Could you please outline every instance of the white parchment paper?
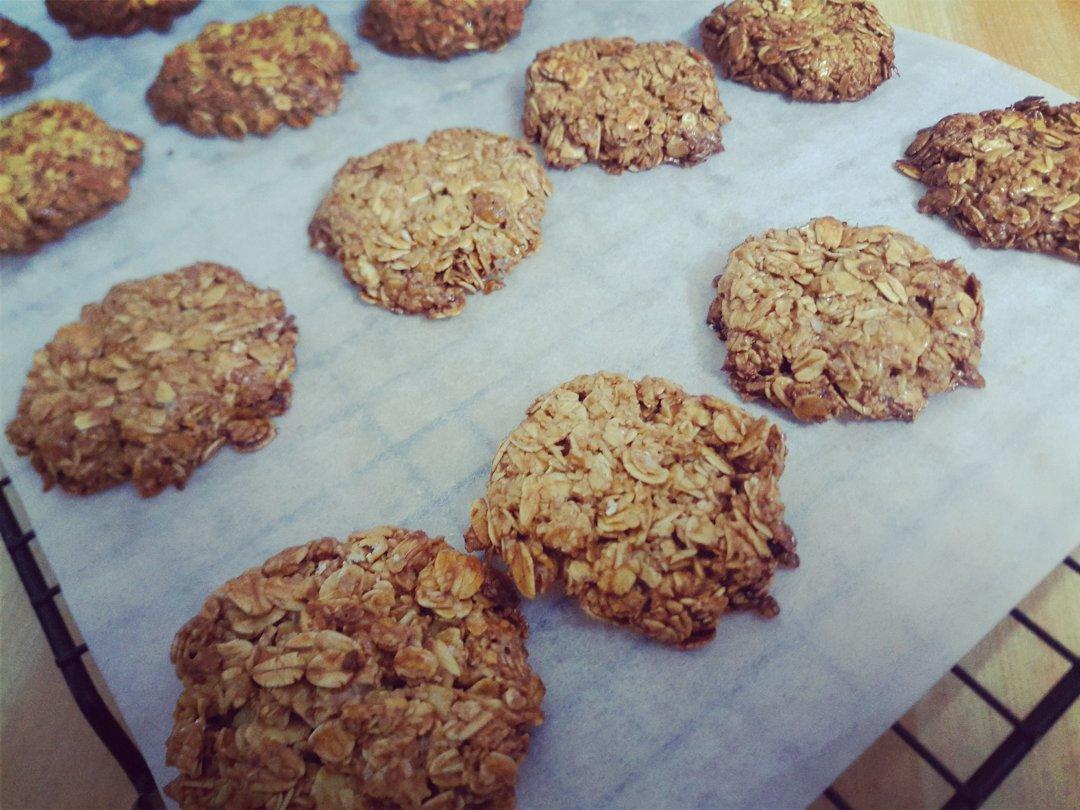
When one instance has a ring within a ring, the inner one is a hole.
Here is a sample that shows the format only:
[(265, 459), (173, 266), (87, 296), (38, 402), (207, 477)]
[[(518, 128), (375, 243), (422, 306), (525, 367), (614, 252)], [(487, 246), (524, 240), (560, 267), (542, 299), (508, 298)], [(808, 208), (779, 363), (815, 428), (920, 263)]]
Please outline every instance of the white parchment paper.
[(922, 187), (891, 168), (917, 130), (952, 112), (1002, 107), (1032, 93), (1063, 101), (1064, 93), (975, 51), (905, 31), (897, 32), (898, 76), (856, 105), (797, 104), (721, 80), (721, 97), (734, 121), (723, 129), (726, 151), (698, 167), (610, 177), (594, 166), (554, 173), (542, 251), (519, 265), (501, 292), (472, 298), (463, 315), (441, 323), (393, 315), (359, 302), (333, 262), (307, 248), (306, 223), (345, 158), (446, 126), (471, 125), (519, 135), (524, 70), (536, 50), (574, 37), (618, 35), (697, 42), (696, 26), (714, 1), (590, 2), (535, 0), (521, 36), (502, 51), (442, 63), (385, 56), (355, 35), (356, 3), (319, 2), (361, 62), (337, 113), (307, 129), (236, 142), (201, 139), (155, 124), (142, 98), (165, 53), (213, 19), (242, 20), (266, 5), (205, 2), (167, 34), (75, 42), (33, 2), (8, 2), (5, 13), (45, 34), (55, 53), (31, 92), (0, 105), (3, 115), (50, 95), (87, 101), (107, 120), (146, 139), (145, 161), (126, 204), (28, 259), (2, 258), (2, 418), (11, 419), (32, 352), (114, 284), (208, 259), (235, 266), (254, 282), (280, 289), (301, 330), (294, 402), (271, 446), (250, 456), (225, 451), (196, 473), (185, 490), (141, 501), (129, 485), (86, 499), (49, 492), (5, 441), (0, 449), (72, 610), (141, 748), (162, 785), (174, 776), (162, 760), (178, 686), (167, 657), (171, 636), (216, 586), (285, 546), (384, 522), (445, 534), (457, 546), (497, 444), (536, 395), (577, 374), (604, 369), (669, 377), (689, 390), (736, 398), (721, 370), (724, 349), (704, 323), (711, 285), (729, 250), (750, 234), (828, 214), (862, 225), (885, 223), (911, 233), (943, 257), (959, 257), (985, 284), (984, 388), (936, 396), (915, 424), (799, 425), (771, 410), (747, 406), (782, 422), (791, 448), (781, 487), (804, 564), (774, 582), (782, 613), (773, 622), (742, 614), (722, 620), (716, 640), (700, 652), (678, 652), (585, 618), (574, 604), (552, 595), (527, 606), (532, 661), (548, 687), (546, 718), (520, 776), (522, 808), (796, 806), (809, 801), (1080, 541), (1080, 352), (1080, 268), (1049, 256), (983, 250), (914, 208)]

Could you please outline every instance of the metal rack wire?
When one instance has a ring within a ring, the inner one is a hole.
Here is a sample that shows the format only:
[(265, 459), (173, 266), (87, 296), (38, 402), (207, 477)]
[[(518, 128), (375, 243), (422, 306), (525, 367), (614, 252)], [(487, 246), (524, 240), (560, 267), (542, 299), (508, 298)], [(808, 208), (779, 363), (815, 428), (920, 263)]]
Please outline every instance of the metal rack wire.
[(108, 706), (90, 675), (81, 657), (89, 651), (86, 643), (77, 643), (55, 599), (61, 594), (60, 584), (49, 585), (31, 546), (36, 537), (34, 531), (21, 527), (10, 495), (11, 479), (5, 475), (0, 480), (0, 534), (54, 657), (55, 662), (80, 710), (96, 734), (123, 770), (137, 793), (135, 807), (139, 810), (157, 810), (165, 806), (153, 776), (142, 754)]
[[(55, 661), (84, 717), (126, 774), (138, 796), (134, 806), (139, 810), (158, 810), (165, 807), (157, 785), (144, 757), (107, 705), (81, 658), (89, 649), (85, 643), (77, 643), (55, 599), (62, 592), (59, 584), (49, 586), (30, 545), (37, 536), (20, 525), (9, 492), (11, 485), (10, 477), (0, 477), (0, 533), (54, 656)], [(1068, 648), (1017, 608), (1010, 615), (1070, 663), (1069, 669), (1025, 718), (1019, 718), (958, 664), (951, 672), (1011, 725), (1012, 731), (967, 780), (961, 780), (898, 721), (891, 729), (955, 790), (944, 806), (945, 810), (967, 810), (981, 806), (1080, 695), (1080, 661)], [(832, 785), (823, 794), (839, 810), (854, 809)], [(1080, 565), (1067, 557), (1064, 564), (1080, 576)]]
[[(960, 665), (952, 667), (951, 672), (1011, 726), (1011, 731), (965, 781), (960, 778), (899, 722), (893, 724), (891, 730), (950, 785), (954, 793), (943, 806), (943, 810), (969, 810), (982, 805), (1080, 696), (1080, 659), (1056, 638), (1019, 609), (1012, 609), (1010, 616), (1068, 662), (1069, 669), (1025, 717), (1020, 718)], [(839, 810), (853, 810), (852, 806), (833, 785), (826, 789), (823, 795)], [(1068, 556), (1063, 563), (1075, 574), (1080, 575), (1080, 565)]]

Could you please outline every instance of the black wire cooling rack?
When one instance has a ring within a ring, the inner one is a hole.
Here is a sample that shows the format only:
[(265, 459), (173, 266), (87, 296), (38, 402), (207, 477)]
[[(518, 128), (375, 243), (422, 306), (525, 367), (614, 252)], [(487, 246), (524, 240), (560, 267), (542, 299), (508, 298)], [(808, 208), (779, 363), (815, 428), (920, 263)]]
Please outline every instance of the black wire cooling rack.
[[(55, 599), (62, 592), (59, 584), (49, 585), (30, 545), (36, 538), (34, 531), (20, 524), (14, 506), (14, 493), (9, 476), (0, 476), (0, 533), (51, 649), (55, 662), (84, 717), (126, 774), (138, 796), (134, 806), (139, 810), (158, 810), (165, 807), (157, 785), (143, 755), (107, 705), (81, 658), (89, 651), (86, 643), (77, 643)], [(1080, 695), (1080, 661), (1069, 649), (1019, 609), (1014, 609), (1010, 615), (1071, 664), (1069, 669), (1025, 718), (1018, 717), (958, 664), (951, 672), (1008, 722), (1013, 729), (967, 780), (961, 780), (898, 721), (891, 729), (952, 787), (954, 793), (944, 806), (944, 810), (967, 810), (982, 805)], [(839, 810), (855, 810), (832, 785), (823, 794)], [(1065, 565), (1080, 576), (1080, 565), (1066, 557)]]

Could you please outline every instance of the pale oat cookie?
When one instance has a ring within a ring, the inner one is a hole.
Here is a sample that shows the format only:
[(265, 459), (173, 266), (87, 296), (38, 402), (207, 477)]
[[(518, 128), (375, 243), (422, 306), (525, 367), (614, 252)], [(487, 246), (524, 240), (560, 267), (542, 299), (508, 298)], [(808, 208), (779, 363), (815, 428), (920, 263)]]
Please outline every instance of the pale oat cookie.
[(128, 197), (130, 177), (141, 164), (142, 140), (129, 132), (113, 129), (84, 104), (58, 100), (38, 101), (19, 112), (0, 119), (0, 253), (33, 253), (45, 243), (61, 238), (70, 228), (103, 215)]
[(272, 441), (276, 431), (271, 418), (287, 411), (292, 391), (288, 378), (295, 369), (296, 328), (278, 293), (248, 284), (237, 271), (217, 264), (199, 263), (174, 272), (113, 286), (102, 302), (84, 306), (79, 320), (61, 328), (50, 343), (36, 353), (14, 420), (7, 426), (7, 435), (19, 455), (28, 455), (49, 490), (55, 483), (70, 493), (86, 495), (132, 480), (141, 496), (155, 495), (171, 484), (181, 489), (194, 470), (226, 443), (241, 451), (256, 451)]
[(176, 123), (196, 135), (241, 138), (248, 134), (268, 135), (284, 124), (296, 128), (309, 127), (315, 116), (328, 116), (336, 110), (342, 94), (344, 76), (359, 69), (346, 43), (329, 24), (325, 15), (314, 6), (290, 6), (234, 24), (216, 22), (207, 25), (196, 39), (183, 44), (168, 54), (146, 97), (159, 123)]
[(199, 0), (45, 0), (49, 15), (55, 20), (65, 26), (72, 37), (79, 39), (95, 35), (114, 36), (129, 36), (148, 28), (158, 32), (168, 32), (175, 18), (189, 13), (199, 4)]
[(906, 152), (907, 160), (897, 162), (897, 169), (930, 187), (918, 203), (919, 212), (941, 215), (959, 230), (991, 248), (1012, 248), (1056, 254), (1074, 262), (1080, 262), (1080, 101), (1053, 107), (1040, 97), (1029, 97), (1006, 109), (947, 116), (932, 127), (921, 130)]
[(875, 5), (865, 0), (735, 0), (718, 6), (700, 23), (704, 51), (718, 63), (722, 76), (762, 90), (781, 92), (797, 100), (814, 101), (858, 100), (868, 95), (894, 73), (894, 32), (881, 16)]
[(548, 164), (560, 168), (572, 168), (592, 160), (611, 173), (649, 169), (663, 163), (693, 165), (722, 150), (720, 126), (730, 121), (720, 101), (714, 72), (704, 55), (675, 41), (639, 43), (630, 38), (574, 40), (540, 52), (528, 68), (523, 126), (526, 137), (542, 145)]
[(542, 723), (543, 684), (529, 666), (524, 642), (529, 630), (506, 576), (422, 532), (386, 526), (351, 534), (343, 543), (328, 537), (286, 550), (221, 587), (177, 634), (171, 656), (184, 689), (174, 712), (175, 725), (167, 745), (166, 761), (181, 773), (165, 790), (185, 810), (201, 808), (417, 808), (513, 808), (518, 767), (527, 755), (530, 729)]
[(360, 33), (386, 52), (401, 55), (423, 55), (443, 59), (484, 50), (491, 51), (499, 50), (521, 31), (525, 9), (530, 0), (368, 0), (363, 16)]
[(425, 142), (406, 141), (390, 144), (366, 156), (350, 159), (336, 174), (331, 191), (321, 203), (309, 227), (311, 245), (341, 262), (345, 276), (360, 288), (361, 298), (391, 311), (440, 318), (456, 315), (465, 307), (467, 293), (501, 289), (504, 277), (526, 256), (541, 246), (541, 222), (552, 187), (528, 143), (476, 129), (449, 129), (434, 132)]
[(673, 383), (654, 377), (637, 381), (603, 372), (576, 378), (539, 397), (496, 453), (485, 498), (474, 503), (467, 546), (505, 560), (517, 588), (530, 599), (558, 582), (591, 615), (626, 626), (662, 641), (690, 648), (710, 641), (720, 617), (727, 610), (752, 608), (770, 617), (779, 611), (768, 591), (776, 565), (797, 566), (793, 533), (784, 522), (778, 486), (785, 459), (784, 438), (777, 427), (713, 396), (690, 396)]
[(734, 388), (747, 398), (763, 398), (804, 420), (821, 421), (835, 416), (912, 421), (925, 406), (929, 395), (964, 385), (983, 387), (983, 379), (977, 370), (982, 340), (983, 301), (980, 282), (955, 260), (940, 261), (913, 238), (885, 226), (855, 227), (826, 216), (800, 228), (767, 231), (763, 236), (749, 238), (731, 252), (725, 272), (716, 279), (717, 294), (707, 318), (728, 348), (725, 365)]
[(48, 44), (35, 32), (18, 24), (4, 16), (0, 16), (0, 96), (14, 95), (30, 88), (33, 83), (33, 71), (45, 64), (51, 58), (51, 50)]

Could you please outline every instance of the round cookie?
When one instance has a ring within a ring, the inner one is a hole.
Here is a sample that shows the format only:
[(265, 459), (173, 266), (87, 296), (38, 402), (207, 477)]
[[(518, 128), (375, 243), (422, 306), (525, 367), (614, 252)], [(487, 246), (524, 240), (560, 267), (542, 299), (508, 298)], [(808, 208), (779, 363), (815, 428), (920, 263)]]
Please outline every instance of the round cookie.
[(369, 0), (365, 8), (360, 31), (361, 35), (371, 40), (382, 50), (393, 54), (430, 56), (441, 59), (483, 50), (497, 51), (519, 33), (523, 23), (524, 12), (530, 0)]
[(541, 246), (541, 223), (552, 186), (529, 145), (522, 141), (476, 129), (450, 129), (433, 132), (424, 143), (411, 140), (389, 144), (365, 156), (350, 159), (335, 175), (332, 188), (319, 206), (309, 227), (311, 244), (341, 262), (345, 276), (359, 288), (362, 299), (394, 312), (442, 318), (458, 314), (466, 304), (465, 293), (497, 291), (514, 266)]
[(798, 565), (794, 538), (784, 519), (777, 483), (786, 459), (781, 430), (713, 396), (690, 396), (676, 385), (656, 377), (634, 381), (621, 375), (603, 372), (576, 378), (539, 397), (496, 453), (485, 498), (473, 504), (467, 546), (504, 559), (519, 590), (530, 599), (558, 582), (592, 616), (627, 626), (661, 641), (685, 647), (704, 645), (713, 637), (719, 617), (730, 609), (754, 609), (769, 617), (779, 611), (768, 590), (777, 565)]
[(270, 418), (288, 410), (292, 388), (287, 379), (295, 369), (296, 328), (278, 293), (248, 284), (237, 271), (217, 264), (199, 263), (174, 272), (114, 286), (100, 303), (84, 305), (80, 319), (59, 329), (52, 341), (35, 354), (15, 419), (7, 426), (7, 436), (19, 455), (27, 455), (43, 479), (46, 491), (56, 484), (69, 493), (86, 495), (132, 480), (142, 497), (155, 495), (171, 484), (181, 489), (194, 470), (226, 443), (241, 451), (259, 450), (274, 438), (276, 430)]
[(170, 654), (184, 688), (176, 706), (166, 761), (181, 773), (165, 790), (184, 810), (211, 807), (420, 808), (513, 807), (518, 767), (527, 755), (530, 728), (542, 724), (543, 684), (529, 667), (524, 643), (528, 630), (512, 586), (503, 574), (421, 532), (386, 526), (351, 534), (343, 543), (329, 537), (285, 550), (218, 589), (177, 635)]
[(891, 76), (894, 69), (894, 32), (881, 16), (874, 4), (865, 0), (735, 0), (718, 6), (702, 21), (700, 29), (705, 53), (717, 62), (722, 76), (759, 89), (784, 93), (797, 100), (814, 101), (858, 100), (865, 97)]
[(47, 100), (37, 102), (18, 112), (0, 119), (0, 253), (33, 253), (45, 243), (59, 239), (72, 227), (101, 216), (128, 197), (130, 176), (141, 165), (143, 142), (133, 134), (111, 128), (87, 106), (77, 102)]
[(707, 319), (727, 345), (726, 368), (734, 388), (747, 398), (762, 398), (806, 421), (821, 421), (837, 416), (914, 421), (930, 395), (963, 385), (984, 386), (977, 368), (982, 340), (983, 301), (980, 282), (955, 260), (940, 261), (913, 238), (885, 226), (855, 227), (826, 216), (797, 229), (771, 230), (759, 237), (750, 237), (731, 252), (725, 272), (716, 279), (717, 292)]
[(906, 160), (897, 162), (897, 169), (929, 187), (917, 205), (920, 212), (942, 216), (960, 231), (990, 248), (1013, 248), (1054, 254), (1080, 263), (1080, 101), (1054, 106), (1039, 97), (1029, 97), (1006, 109), (946, 116), (933, 126), (920, 131), (906, 151)]
[(248, 134), (268, 135), (284, 124), (298, 129), (310, 126), (315, 115), (326, 116), (335, 112), (342, 94), (343, 78), (359, 69), (343, 39), (331, 28), (325, 15), (313, 6), (289, 6), (236, 24), (209, 23), (195, 40), (182, 44), (167, 55), (159, 73), (146, 95), (156, 119), (163, 124), (176, 123), (195, 135), (240, 138)]
[(47, 62), (51, 57), (51, 50), (48, 44), (35, 32), (16, 23), (6, 17), (0, 16), (0, 96), (14, 95), (30, 88), (33, 83), (32, 72)]
[(158, 32), (166, 32), (171, 28), (174, 18), (188, 14), (199, 4), (199, 0), (45, 0), (49, 15), (56, 21), (65, 26), (72, 37), (83, 38), (95, 35), (114, 36), (129, 36), (148, 28)]
[(714, 72), (704, 55), (675, 41), (639, 43), (630, 38), (574, 40), (540, 52), (528, 68), (523, 126), (526, 137), (542, 145), (548, 164), (565, 170), (592, 160), (611, 173), (649, 169), (663, 163), (693, 165), (722, 150), (720, 127), (729, 120), (720, 101)]

